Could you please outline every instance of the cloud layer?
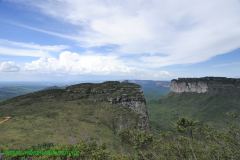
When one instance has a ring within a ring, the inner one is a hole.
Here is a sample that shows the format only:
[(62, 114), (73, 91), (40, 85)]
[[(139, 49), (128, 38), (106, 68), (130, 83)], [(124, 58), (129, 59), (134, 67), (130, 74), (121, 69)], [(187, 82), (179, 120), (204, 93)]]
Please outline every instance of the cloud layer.
[[(0, 39), (0, 55), (6, 55), (38, 57), (39, 59), (24, 64), (22, 68), (24, 72), (52, 73), (57, 74), (86, 75), (122, 75), (140, 77), (148, 77), (149, 79), (173, 76), (168, 72), (161, 69), (161, 67), (179, 64), (185, 64), (202, 62), (210, 59), (215, 56), (222, 54), (227, 53), (240, 47), (240, 0), (234, 0), (147, 0), (70, 0), (5, 0), (29, 6), (36, 11), (78, 28), (76, 34), (70, 35), (40, 28), (26, 24), (15, 23), (14, 25), (23, 28), (76, 42), (82, 49), (88, 51), (81, 53), (74, 53), (69, 46), (61, 45), (40, 45), (32, 43), (27, 43), (17, 42)], [(13, 62), (2, 62), (0, 70), (5, 71), (13, 69), (17, 65)], [(109, 53), (100, 53), (92, 48), (108, 47), (106, 46), (117, 46), (112, 48)], [(59, 53), (58, 57), (52, 57), (51, 53)]]
[(50, 55), (50, 53), (59, 52), (63, 50), (68, 48), (68, 46), (62, 45), (41, 45), (33, 43), (27, 43), (21, 42), (11, 41), (4, 39), (0, 39), (0, 55), (20, 56), (41, 57), (49, 57)]
[(82, 75), (86, 74), (95, 75), (121, 74), (126, 74), (130, 73), (132, 69), (131, 68), (127, 66), (116, 57), (111, 56), (91, 55), (80, 55), (80, 54), (67, 51), (63, 52), (61, 52), (58, 58), (54, 58), (50, 57), (48, 58), (44, 57), (32, 62), (25, 65), (25, 70), (30, 71), (35, 71), (43, 73), (71, 74)]
[(48, 0), (43, 1), (41, 0), (34, 1), (26, 0), (21, 0), (20, 2), (36, 7), (43, 13), (63, 21), (79, 26), (79, 35), (80, 39), (79, 41), (81, 46), (90, 47), (102, 46), (112, 44), (119, 46), (115, 52), (122, 55), (136, 54), (140, 56), (139, 60), (143, 62), (150, 67), (158, 67), (175, 64), (195, 63), (207, 60), (217, 55), (225, 53), (240, 47), (240, 4), (239, 0), (180, 0), (152, 0), (148, 1), (142, 0), (117, 0), (113, 1), (105, 0), (91, 0), (87, 1), (83, 0), (60, 0), (62, 1)]
[[(28, 62), (19, 62), (19, 64), (13, 61), (4, 61), (0, 62), (0, 72), (18, 72), (26, 75), (31, 76), (31, 74), (47, 74), (53, 76), (62, 76), (66, 75), (79, 76), (83, 75), (84, 76), (90, 75), (95, 76), (108, 76), (129, 77), (143, 79), (147, 77), (151, 77), (153, 79), (158, 79), (164, 77), (168, 77), (171, 75), (166, 71), (160, 71), (154, 72), (150, 70), (146, 69), (141, 69), (135, 66), (128, 63), (116, 55), (106, 55), (98, 54), (94, 52), (89, 52), (77, 53), (66, 50), (70, 47), (63, 45), (41, 45), (34, 43), (26, 43), (6, 40), (4, 39), (0, 39), (0, 54), (13, 56), (17, 57), (22, 56), (26, 56), (35, 57), (38, 59)], [(51, 54), (56, 52), (60, 55), (54, 58)]]
[(157, 79), (165, 77), (169, 77), (172, 75), (166, 71), (160, 71), (154, 72), (150, 70), (141, 69), (129, 66), (117, 57), (113, 56), (91, 55), (81, 55), (77, 53), (66, 51), (61, 52), (58, 58), (51, 58), (53, 57), (45, 58), (41, 58), (35, 61), (30, 62), (25, 64), (23, 70), (40, 73), (46, 74), (44, 73), (51, 73), (57, 75), (94, 75), (109, 76), (107, 75), (116, 76), (129, 77), (143, 79), (147, 79), (145, 78), (150, 77), (153, 79)]

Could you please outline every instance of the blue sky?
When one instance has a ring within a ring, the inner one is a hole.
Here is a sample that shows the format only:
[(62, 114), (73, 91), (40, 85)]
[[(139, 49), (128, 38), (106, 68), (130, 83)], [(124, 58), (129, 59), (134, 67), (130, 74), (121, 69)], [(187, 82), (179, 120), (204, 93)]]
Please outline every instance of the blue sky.
[(82, 0), (0, 0), (0, 81), (88, 81), (134, 79), (169, 80), (173, 78), (182, 77), (222, 76), (233, 77), (240, 77), (240, 0), (235, 0), (198, 0), (194, 1), (190, 0), (152, 0), (148, 1), (142, 0), (92, 0), (88, 1)]

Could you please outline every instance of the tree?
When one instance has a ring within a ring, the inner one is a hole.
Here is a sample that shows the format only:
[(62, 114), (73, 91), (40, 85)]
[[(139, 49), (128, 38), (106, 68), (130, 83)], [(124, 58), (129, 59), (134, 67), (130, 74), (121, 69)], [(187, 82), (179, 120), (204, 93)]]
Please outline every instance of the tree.
[(177, 122), (177, 130), (182, 133), (185, 133), (193, 139), (193, 131), (195, 127), (197, 124), (197, 122), (195, 121), (184, 118), (180, 118)]

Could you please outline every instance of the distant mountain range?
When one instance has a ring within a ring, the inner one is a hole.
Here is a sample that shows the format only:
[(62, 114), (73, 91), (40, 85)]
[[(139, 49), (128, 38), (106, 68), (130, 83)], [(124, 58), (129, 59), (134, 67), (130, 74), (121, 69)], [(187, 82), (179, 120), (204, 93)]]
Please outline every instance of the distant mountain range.
[(147, 101), (154, 100), (158, 100), (161, 96), (166, 95), (170, 92), (170, 81), (162, 81), (146, 80), (129, 80), (129, 82), (135, 83), (140, 85), (142, 88)]
[[(0, 101), (4, 100), (29, 93), (41, 90), (56, 89), (60, 89), (66, 87), (66, 84), (59, 84), (58, 86), (53, 83), (54, 84), (48, 83), (47, 84), (41, 83), (34, 83), (30, 84), (26, 83), (21, 83), (15, 82), (17, 83), (11, 82), (13, 83), (0, 83)], [(164, 95), (168, 93), (169, 92), (169, 88), (170, 82), (168, 81), (163, 81), (143, 80), (129, 80), (129, 82), (135, 83), (140, 85), (142, 88), (147, 99), (157, 99), (162, 95)]]
[(48, 86), (40, 85), (31, 85), (23, 84), (19, 85), (13, 84), (9, 84), (7, 85), (0, 85), (0, 101), (15, 97), (21, 95), (22, 95), (33, 92), (44, 89), (44, 88)]

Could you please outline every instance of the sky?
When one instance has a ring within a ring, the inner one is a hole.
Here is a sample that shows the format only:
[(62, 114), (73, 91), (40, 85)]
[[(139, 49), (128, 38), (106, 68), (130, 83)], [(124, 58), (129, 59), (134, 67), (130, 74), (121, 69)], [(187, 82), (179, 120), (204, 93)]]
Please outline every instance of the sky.
[(147, 80), (168, 80), (179, 77), (196, 77), (213, 76), (240, 77), (240, 0), (146, 0), (48, 0), (0, 0), (0, 81), (87, 81), (110, 80), (138, 79)]

